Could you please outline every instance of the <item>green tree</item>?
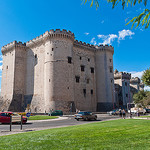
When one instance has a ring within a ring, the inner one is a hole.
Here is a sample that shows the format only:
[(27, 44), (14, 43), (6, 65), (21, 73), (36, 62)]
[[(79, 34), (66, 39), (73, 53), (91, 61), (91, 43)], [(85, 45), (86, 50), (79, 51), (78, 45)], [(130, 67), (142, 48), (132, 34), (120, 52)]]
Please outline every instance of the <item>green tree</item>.
[[(150, 21), (150, 10), (146, 8), (147, 6), (147, 0), (107, 0), (107, 2), (112, 4), (112, 8), (116, 8), (114, 7), (120, 3), (122, 4), (122, 8), (125, 9), (123, 8), (130, 6), (128, 5), (134, 6), (138, 3), (140, 4), (144, 4), (145, 8), (143, 12), (142, 12), (137, 16), (136, 16), (129, 21), (126, 25), (129, 25), (127, 24), (132, 23), (132, 27), (130, 28), (134, 28), (133, 27), (136, 23), (136, 27), (135, 27), (136, 29), (139, 25), (144, 26), (145, 26), (145, 29), (149, 27)], [(96, 10), (99, 6), (100, 0), (82, 0), (84, 3), (85, 4), (88, 2), (86, 1), (90, 1), (91, 5), (90, 6), (92, 7), (94, 3), (96, 7)]]
[(141, 103), (141, 102), (147, 95), (147, 91), (141, 90), (143, 91), (140, 91), (137, 93), (133, 95), (133, 99), (135, 103)]
[(146, 70), (145, 70), (143, 74), (141, 80), (142, 78), (143, 83), (148, 86), (150, 86), (150, 68)]
[(133, 95), (133, 100), (135, 104), (140, 104), (144, 107), (148, 107), (146, 106), (150, 105), (150, 92), (148, 91), (146, 91), (142, 90), (144, 91), (139, 91), (139, 92)]

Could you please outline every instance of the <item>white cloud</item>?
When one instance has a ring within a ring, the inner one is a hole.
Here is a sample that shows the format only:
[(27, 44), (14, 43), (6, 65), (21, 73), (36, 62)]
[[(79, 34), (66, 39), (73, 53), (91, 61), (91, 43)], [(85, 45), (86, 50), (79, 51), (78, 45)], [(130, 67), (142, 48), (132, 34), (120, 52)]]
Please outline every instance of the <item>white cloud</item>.
[(90, 43), (91, 43), (95, 45), (97, 44), (96, 39), (95, 41), (95, 37), (92, 38)]
[(87, 32), (83, 33), (86, 35), (89, 35), (89, 33)]
[(144, 71), (139, 72), (133, 71), (128, 73), (131, 73), (131, 77), (137, 77), (141, 79), (142, 75), (143, 75)]
[(112, 44), (112, 42), (116, 39), (118, 39), (118, 43), (121, 41), (119, 40), (124, 40), (126, 36), (129, 36), (129, 38), (132, 38), (132, 35), (136, 34), (135, 33), (129, 30), (128, 30), (122, 29), (124, 30), (118, 31), (118, 35), (116, 34), (111, 34), (105, 35), (99, 34), (98, 33), (97, 38), (101, 40), (101, 42), (97, 42), (96, 38), (94, 38), (96, 37), (92, 38), (91, 43), (95, 45), (98, 43), (99, 45), (103, 44), (104, 45), (108, 44)]
[(1, 63), (3, 63), (2, 59), (0, 62)]
[(130, 36), (130, 37), (135, 34), (135, 33), (130, 30), (124, 30), (126, 29), (123, 30), (118, 32), (119, 34), (118, 40), (124, 40), (126, 36)]
[(111, 44), (112, 42), (112, 41), (116, 40), (114, 39), (119, 37), (118, 36), (114, 34), (109, 34), (109, 36), (105, 39), (103, 43), (104, 45), (107, 44)]
[(108, 37), (104, 35), (100, 35), (100, 34), (96, 36), (99, 38), (100, 40), (100, 38), (104, 39)]
[(145, 85), (144, 90), (150, 91), (150, 87), (146, 86)]
[(97, 35), (98, 38), (103, 40), (103, 42), (98, 44), (103, 44), (103, 45), (107, 44), (111, 44), (113, 40), (114, 42), (115, 38), (118, 38), (118, 36), (114, 34), (104, 35), (99, 35), (101, 34)]
[(2, 65), (0, 65), (0, 71), (2, 71)]

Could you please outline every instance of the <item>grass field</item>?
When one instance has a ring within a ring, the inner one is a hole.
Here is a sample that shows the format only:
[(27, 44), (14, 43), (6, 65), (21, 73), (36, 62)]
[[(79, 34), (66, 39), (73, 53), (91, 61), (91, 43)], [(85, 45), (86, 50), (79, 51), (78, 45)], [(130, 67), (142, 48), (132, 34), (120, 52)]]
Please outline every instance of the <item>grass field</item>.
[(150, 149), (150, 121), (148, 120), (125, 119), (121, 119), (119, 120), (107, 121), (103, 122), (99, 122), (83, 125), (74, 126), (54, 129), (25, 133), (21, 134), (5, 136), (0, 137), (1, 140), (0, 145), (0, 149), (5, 150), (3, 149), (27, 150), (25, 149), (40, 150), (130, 150), (146, 150)]
[(59, 118), (56, 116), (47, 116), (41, 115), (37, 115), (35, 116), (30, 116), (28, 120), (39, 120), (52, 119)]

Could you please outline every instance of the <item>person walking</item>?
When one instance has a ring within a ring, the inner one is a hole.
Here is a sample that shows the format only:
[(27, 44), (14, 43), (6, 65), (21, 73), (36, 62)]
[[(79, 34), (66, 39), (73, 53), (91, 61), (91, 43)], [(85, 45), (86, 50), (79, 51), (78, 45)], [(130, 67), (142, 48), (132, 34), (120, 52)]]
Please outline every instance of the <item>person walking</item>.
[(125, 119), (126, 113), (124, 109), (123, 109), (122, 113), (123, 115), (123, 119)]

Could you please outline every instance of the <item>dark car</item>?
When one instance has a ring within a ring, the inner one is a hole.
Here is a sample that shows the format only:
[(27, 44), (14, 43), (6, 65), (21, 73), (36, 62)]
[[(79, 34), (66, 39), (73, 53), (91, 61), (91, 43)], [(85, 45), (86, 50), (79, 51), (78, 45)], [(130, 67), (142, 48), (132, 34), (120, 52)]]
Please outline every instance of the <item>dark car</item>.
[(146, 113), (150, 113), (150, 109), (147, 109), (146, 107), (145, 111), (146, 109)]
[(51, 112), (47, 115), (52, 116), (62, 116), (63, 115), (63, 111), (59, 110), (55, 110)]
[[(15, 116), (15, 118), (20, 118), (21, 117), (19, 114), (11, 112), (0, 112), (0, 123), (10, 123), (10, 116)], [(27, 118), (23, 116), (22, 118), (22, 123), (26, 123), (27, 122)], [(16, 121), (16, 122), (13, 123), (20, 123)], [(21, 119), (20, 119), (20, 120), (21, 120)]]
[(75, 114), (74, 118), (78, 121), (82, 119), (83, 120), (97, 120), (97, 115), (96, 115), (91, 112), (88, 112), (84, 111), (82, 112), (77, 113), (79, 114)]

